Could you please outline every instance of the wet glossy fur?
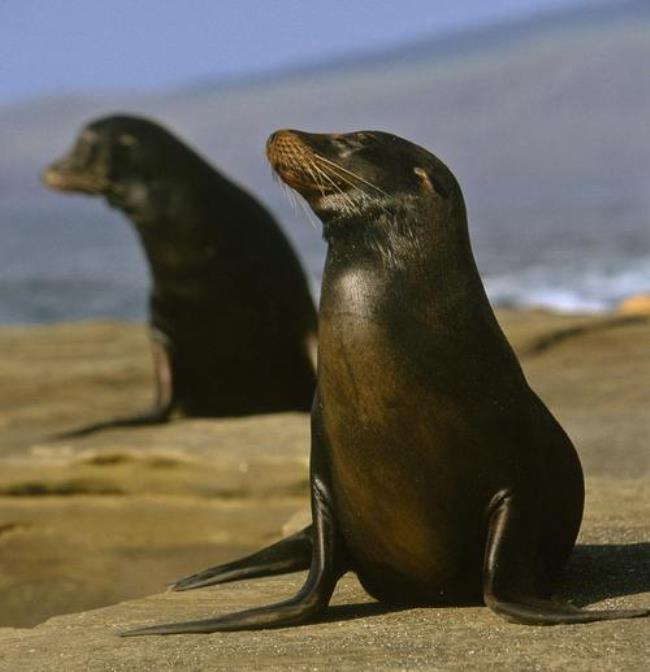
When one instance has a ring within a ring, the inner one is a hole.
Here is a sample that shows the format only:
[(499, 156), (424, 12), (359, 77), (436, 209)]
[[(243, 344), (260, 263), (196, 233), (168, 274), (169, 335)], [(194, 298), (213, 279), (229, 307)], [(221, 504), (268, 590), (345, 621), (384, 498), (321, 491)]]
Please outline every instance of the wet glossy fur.
[(307, 581), (297, 595), (281, 603), (206, 620), (142, 628), (125, 634), (165, 634), (278, 627), (311, 620), (325, 608), (339, 576), (354, 570), (367, 591), (384, 603), (406, 605), (453, 605), (482, 602), (507, 619), (520, 623), (547, 625), (646, 616), (650, 610), (586, 611), (549, 599), (556, 578), (570, 555), (581, 521), (584, 493), (581, 466), (570, 439), (530, 387), (490, 308), (471, 253), (462, 193), (451, 172), (432, 154), (393, 135), (376, 132), (326, 136), (285, 130), (270, 137), (268, 157), (283, 181), (303, 195), (322, 222), (328, 248), (320, 303), (318, 381), (312, 416), (311, 476), (313, 525), (297, 535), (242, 560), (209, 569), (179, 582), (176, 589), (184, 590), (234, 579), (310, 567)]

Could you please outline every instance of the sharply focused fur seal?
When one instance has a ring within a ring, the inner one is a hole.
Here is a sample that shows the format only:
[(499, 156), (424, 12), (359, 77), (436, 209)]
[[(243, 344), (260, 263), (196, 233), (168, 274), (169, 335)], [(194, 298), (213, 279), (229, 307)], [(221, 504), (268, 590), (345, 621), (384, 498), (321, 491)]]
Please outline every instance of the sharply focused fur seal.
[(309, 528), (250, 557), (211, 569), (178, 582), (177, 590), (309, 567), (307, 581), (296, 596), (281, 603), (202, 621), (146, 627), (130, 631), (126, 635), (206, 632), (276, 627), (308, 621), (324, 610), (340, 575), (354, 570), (369, 594), (391, 605), (451, 605), (484, 603), (506, 619), (523, 624), (567, 624), (650, 615), (650, 610), (587, 611), (551, 599), (554, 582), (573, 549), (583, 510), (583, 477), (578, 457), (568, 436), (530, 387), (490, 308), (472, 255), (461, 188), (447, 167), (427, 151), (395, 136), (378, 132), (323, 135), (281, 130), (269, 139), (267, 154), (280, 178), (304, 197), (322, 221), (328, 248), (320, 303), (318, 381), (312, 416), (311, 488), (313, 524)]
[(294, 252), (271, 215), (254, 198), (220, 174), (172, 134), (151, 120), (128, 116), (111, 116), (92, 122), (83, 129), (70, 152), (43, 172), (44, 184), (58, 190), (104, 196), (109, 204), (125, 212), (140, 237), (151, 269), (150, 322), (158, 395), (153, 409), (149, 413), (98, 423), (66, 435), (82, 435), (106, 427), (162, 422), (174, 411), (190, 416), (226, 416), (295, 410), (310, 410), (315, 382), (316, 315), (305, 275)]

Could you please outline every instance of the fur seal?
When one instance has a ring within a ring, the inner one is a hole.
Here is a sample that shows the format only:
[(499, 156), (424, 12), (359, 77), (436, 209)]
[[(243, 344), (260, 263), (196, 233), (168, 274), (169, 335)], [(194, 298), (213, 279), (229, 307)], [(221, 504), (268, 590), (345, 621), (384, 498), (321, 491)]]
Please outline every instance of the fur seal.
[(554, 582), (572, 551), (583, 513), (583, 477), (579, 459), (568, 436), (528, 385), (518, 361), (493, 315), (472, 255), (462, 194), (455, 177), (439, 159), (420, 147), (383, 131), (332, 135), (281, 131), (271, 136), (267, 150), (272, 165), (283, 181), (304, 197), (321, 220), (328, 247), (320, 304), (318, 378), (312, 417), (311, 479), (312, 527), (250, 557), (197, 574), (176, 584), (178, 589), (308, 567), (307, 580), (296, 596), (280, 603), (202, 621), (146, 627), (124, 633), (129, 635), (207, 632), (277, 627), (309, 621), (325, 609), (339, 576), (353, 570), (369, 594), (389, 605), (459, 605), (483, 603), (511, 622), (548, 625), (648, 616), (650, 610), (587, 611), (551, 599)]
[(157, 384), (157, 398), (153, 410), (140, 415), (111, 420), (70, 432), (65, 436), (77, 436), (108, 427), (164, 422), (174, 410), (186, 416), (228, 416), (310, 409), (315, 383), (316, 314), (304, 272), (293, 250), (270, 213), (251, 196), (220, 174), (196, 153), (161, 126), (144, 118), (118, 115), (102, 118), (84, 127), (70, 152), (43, 172), (43, 183), (56, 190), (102, 196), (130, 219), (142, 243), (151, 270), (150, 327)]

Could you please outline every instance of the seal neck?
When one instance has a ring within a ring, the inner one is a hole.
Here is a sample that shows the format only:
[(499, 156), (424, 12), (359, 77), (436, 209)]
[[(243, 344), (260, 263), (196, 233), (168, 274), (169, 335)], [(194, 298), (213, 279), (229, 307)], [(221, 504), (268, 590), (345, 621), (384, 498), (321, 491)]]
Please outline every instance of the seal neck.
[(430, 314), (446, 315), (451, 323), (484, 309), (491, 312), (472, 252), (464, 211), (454, 213), (453, 218), (446, 213), (437, 214), (434, 210), (424, 211), (420, 208), (415, 217), (412, 210), (368, 215), (368, 220), (361, 221), (341, 220), (330, 226), (328, 240), (329, 245), (324, 274), (321, 307), (329, 307), (363, 313), (374, 312), (387, 300), (392, 303), (401, 301), (400, 297), (408, 297), (408, 305), (401, 304), (403, 310), (427, 321)]
[(138, 177), (132, 181), (124, 181), (109, 199), (112, 205), (122, 211), (131, 222), (142, 244), (156, 287), (167, 294), (185, 295), (188, 287), (206, 286), (205, 277), (225, 272), (224, 263), (229, 257), (224, 251), (232, 248), (237, 235), (237, 213), (246, 207), (246, 199), (242, 191), (198, 158), (192, 165), (180, 163), (177, 173)]
[[(455, 212), (441, 212), (433, 208), (424, 208), (409, 202), (403, 202), (384, 208), (376, 205), (365, 209), (362, 213), (353, 216), (347, 215), (330, 218), (324, 221), (324, 237), (328, 244), (328, 253), (333, 267), (360, 264), (374, 266), (388, 273), (415, 271), (419, 274), (452, 274), (456, 272), (478, 274), (473, 259), (464, 206), (457, 207)], [(469, 269), (468, 259), (472, 262)]]

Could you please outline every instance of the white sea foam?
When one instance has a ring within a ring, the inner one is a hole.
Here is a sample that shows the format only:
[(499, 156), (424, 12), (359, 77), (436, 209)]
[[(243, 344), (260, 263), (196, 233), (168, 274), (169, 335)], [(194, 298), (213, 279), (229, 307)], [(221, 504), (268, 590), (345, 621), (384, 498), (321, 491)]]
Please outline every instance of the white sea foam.
[[(148, 271), (135, 237), (124, 218), (97, 203), (81, 201), (68, 209), (40, 211), (27, 208), (17, 212), (0, 212), (2, 243), (0, 247), (0, 323), (42, 322), (103, 317), (122, 319), (146, 319)], [(533, 242), (506, 216), (510, 209), (504, 207), (504, 216), (498, 225), (486, 226), (476, 252), (488, 293), (495, 306), (539, 307), (562, 312), (597, 312), (613, 309), (621, 300), (638, 293), (650, 292), (650, 259), (647, 224), (642, 219), (628, 220), (623, 218), (615, 227), (595, 226), (594, 209), (587, 209), (584, 217), (573, 216), (563, 238), (559, 238), (552, 226), (537, 225), (537, 234)], [(289, 232), (313, 282), (314, 297), (317, 301), (326, 247), (321, 238), (296, 217), (283, 213), (282, 221)], [(577, 236), (575, 231), (590, 232), (591, 240), (599, 241), (598, 252), (585, 244), (585, 235)], [(526, 221), (537, 221), (531, 214)]]
[(628, 296), (640, 293), (650, 292), (650, 256), (636, 259), (586, 262), (574, 267), (562, 268), (534, 267), (518, 273), (489, 276), (485, 278), (485, 286), (491, 300), (496, 306), (548, 308), (560, 312), (597, 312), (611, 309)]

